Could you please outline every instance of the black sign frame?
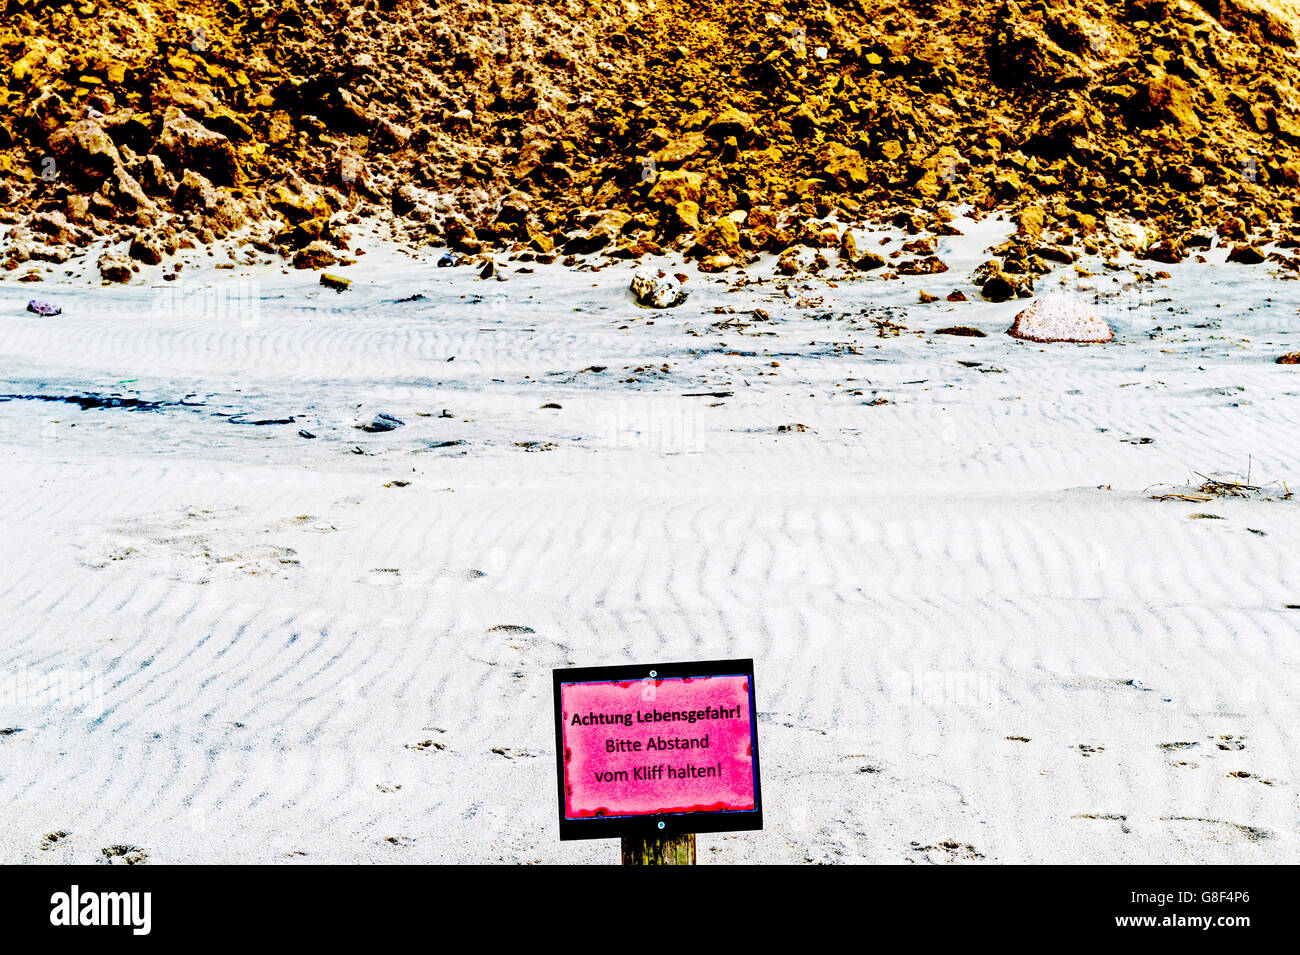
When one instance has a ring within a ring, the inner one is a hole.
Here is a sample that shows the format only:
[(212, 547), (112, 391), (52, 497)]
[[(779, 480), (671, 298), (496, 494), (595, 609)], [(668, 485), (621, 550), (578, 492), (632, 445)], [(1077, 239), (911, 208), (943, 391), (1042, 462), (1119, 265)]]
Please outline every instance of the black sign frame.
[[(762, 830), (763, 822), (759, 745), (753, 659), (748, 659), (721, 660), (633, 665), (574, 667), (553, 670), (553, 689), (559, 829), (561, 840), (634, 837), (645, 839), (666, 839), (689, 833)], [(560, 686), (568, 683), (633, 681), (743, 675), (748, 679), (751, 744), (754, 784), (755, 808), (751, 810), (729, 810), (568, 818), (565, 814), (566, 794), (564, 728)]]

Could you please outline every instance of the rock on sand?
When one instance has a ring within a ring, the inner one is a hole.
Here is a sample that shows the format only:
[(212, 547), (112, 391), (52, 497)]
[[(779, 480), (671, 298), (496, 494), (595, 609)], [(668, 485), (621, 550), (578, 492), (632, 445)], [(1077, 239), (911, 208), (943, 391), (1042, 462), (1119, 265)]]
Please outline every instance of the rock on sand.
[(631, 291), (640, 305), (656, 308), (665, 308), (678, 305), (686, 299), (688, 293), (677, 278), (652, 267), (636, 269), (631, 281)]
[(1086, 304), (1063, 295), (1051, 294), (1037, 299), (1018, 314), (1007, 333), (1016, 338), (1038, 342), (1075, 342), (1094, 343), (1107, 342), (1113, 339), (1113, 329)]

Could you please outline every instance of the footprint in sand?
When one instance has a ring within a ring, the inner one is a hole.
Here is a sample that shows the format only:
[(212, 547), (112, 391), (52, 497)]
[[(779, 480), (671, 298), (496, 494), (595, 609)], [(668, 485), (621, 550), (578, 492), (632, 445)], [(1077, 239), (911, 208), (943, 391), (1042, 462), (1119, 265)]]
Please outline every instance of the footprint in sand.
[(57, 844), (67, 839), (70, 835), (69, 831), (60, 830), (46, 833), (43, 837), (38, 849), (46, 852)]
[[(911, 843), (908, 852), (920, 856), (920, 861), (929, 864), (951, 864), (984, 859), (985, 855), (979, 851), (971, 844), (948, 840), (934, 845), (923, 845), (915, 841)], [(916, 859), (909, 859), (908, 862), (916, 862)]]
[(1196, 823), (1206, 826), (1219, 827), (1227, 834), (1251, 842), (1261, 842), (1273, 839), (1275, 835), (1271, 831), (1258, 827), (1223, 820), (1201, 817), (1170, 816), (1159, 818), (1163, 822)]
[(819, 847), (804, 854), (804, 863), (810, 865), (823, 866), (840, 865), (845, 857), (845, 850), (843, 846), (838, 844)]
[(490, 750), (494, 754), (499, 755), (512, 760), (518, 758), (529, 758), (534, 757), (537, 755), (522, 749), (514, 749), (503, 747), (495, 747)]
[(120, 844), (102, 848), (101, 852), (107, 865), (136, 865), (148, 863), (148, 855), (145, 849), (132, 845)]
[(432, 739), (427, 739), (414, 743), (409, 743), (405, 745), (405, 749), (423, 752), (431, 750), (436, 751), (446, 750), (445, 744)]
[[(119, 562), (128, 562), (142, 571), (192, 583), (207, 583), (216, 577), (273, 575), (286, 577), (301, 564), (293, 547), (270, 543), (249, 545), (247, 533), (227, 520), (244, 511), (237, 507), (221, 511), (186, 509), (152, 520), (137, 520), (86, 535), (78, 542), (81, 564), (99, 571)], [(286, 528), (272, 524), (263, 529), (265, 533)], [(200, 530), (192, 526), (197, 523), (208, 524)]]
[(337, 525), (325, 521), (312, 515), (299, 515), (282, 519), (271, 524), (268, 530), (299, 529), (321, 534), (334, 532), (338, 530)]
[(1247, 771), (1234, 771), (1227, 774), (1229, 777), (1246, 780), (1253, 780), (1268, 786), (1274, 786), (1274, 780), (1264, 778), (1251, 773)]
[(1125, 834), (1131, 833), (1131, 829), (1127, 823), (1127, 816), (1122, 814), (1106, 813), (1080, 813), (1072, 816), (1069, 818), (1076, 819), (1119, 822), (1120, 826), (1120, 831)]
[[(825, 736), (829, 735), (827, 730), (816, 726), (810, 725), (803, 719), (794, 714), (770, 712), (758, 712), (758, 722), (775, 725), (787, 729), (795, 729), (802, 730)], [(782, 717), (789, 717), (783, 720)]]
[(1191, 768), (1197, 768), (1199, 764), (1174, 758), (1178, 754), (1198, 747), (1200, 743), (1193, 741), (1174, 741), (1157, 744), (1158, 748), (1167, 755), (1171, 757), (1170, 765)]
[(568, 664), (571, 656), (570, 649), (565, 643), (537, 633), (532, 627), (516, 624), (500, 624), (487, 629), (480, 654), (471, 657), (493, 668), (502, 668), (498, 673), (507, 674), (516, 681), (526, 678), (530, 668), (561, 667)]

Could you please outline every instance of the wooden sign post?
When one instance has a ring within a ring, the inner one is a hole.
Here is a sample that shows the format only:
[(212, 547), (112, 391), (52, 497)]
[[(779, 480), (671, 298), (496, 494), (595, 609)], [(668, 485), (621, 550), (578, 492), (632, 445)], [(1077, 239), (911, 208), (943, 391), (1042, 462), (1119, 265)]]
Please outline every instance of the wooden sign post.
[(694, 833), (688, 833), (678, 837), (667, 839), (644, 839), (633, 837), (622, 837), (622, 865), (694, 865), (696, 861), (696, 839)]
[(688, 865), (696, 863), (695, 833), (762, 829), (762, 808), (752, 659), (634, 666), (572, 668), (553, 671), (560, 839), (621, 838), (624, 865)]

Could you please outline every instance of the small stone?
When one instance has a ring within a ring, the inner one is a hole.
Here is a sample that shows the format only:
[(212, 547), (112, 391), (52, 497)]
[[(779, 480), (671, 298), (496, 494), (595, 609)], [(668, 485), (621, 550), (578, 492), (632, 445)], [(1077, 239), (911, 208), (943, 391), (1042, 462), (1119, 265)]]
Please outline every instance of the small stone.
[(128, 253), (131, 258), (148, 265), (159, 265), (162, 259), (162, 251), (157, 242), (148, 236), (137, 235), (133, 238), (129, 248)]
[[(554, 239), (546, 232), (532, 224), (527, 224), (525, 228), (529, 246), (538, 252), (545, 253), (553, 252), (555, 247)], [(443, 264), (440, 259), (439, 265)]]
[(740, 236), (736, 222), (728, 216), (719, 216), (711, 222), (707, 228), (697, 237), (697, 245), (711, 253), (732, 256), (739, 254), (740, 248), (739, 244)]
[(980, 286), (983, 297), (989, 301), (1000, 302), (1015, 297), (1026, 297), (1033, 294), (1032, 277), (1022, 274), (1011, 274), (995, 259), (991, 259), (976, 268), (972, 275), (973, 281)]
[(1148, 247), (1144, 252), (1143, 257), (1150, 260), (1170, 264), (1176, 264), (1183, 261), (1186, 256), (1185, 247), (1176, 239), (1167, 237), (1159, 240)]
[(130, 261), (118, 253), (112, 252), (104, 252), (97, 261), (97, 266), (101, 276), (105, 282), (116, 283), (125, 283), (131, 279), (133, 272)]
[(27, 303), (26, 311), (45, 317), (55, 316), (61, 314), (61, 309), (51, 303), (39, 300), (32, 300)]
[(853, 229), (846, 229), (841, 237), (840, 250), (840, 257), (861, 271), (870, 271), (884, 266), (885, 262), (882, 256), (865, 249), (866, 238), (865, 234)]
[(1071, 265), (1078, 260), (1078, 253), (1070, 249), (1056, 245), (1042, 245), (1034, 248), (1034, 254), (1043, 259)]
[(1266, 260), (1266, 256), (1257, 248), (1251, 245), (1236, 245), (1227, 257), (1227, 261), (1250, 265), (1260, 264)]
[[(328, 244), (321, 240), (316, 240), (301, 249), (294, 255), (293, 262), (294, 267), (298, 269), (319, 269), (338, 263), (338, 258), (334, 251)], [(327, 284), (325, 276), (321, 276), (321, 284)]]
[(1021, 210), (1017, 219), (1018, 226), (1017, 235), (1025, 239), (1036, 242), (1041, 238), (1045, 222), (1045, 215), (1043, 210), (1036, 206), (1028, 206)]
[(981, 287), (981, 293), (985, 299), (995, 302), (1005, 301), (1015, 296), (1016, 290), (1014, 281), (1004, 273), (999, 271), (992, 274), (985, 280)]
[(391, 415), (384, 413), (380, 413), (375, 415), (371, 422), (364, 426), (363, 430), (374, 433), (390, 432), (404, 426), (405, 422)]
[(897, 265), (897, 273), (902, 274), (916, 275), (925, 274), (938, 274), (948, 271), (949, 266), (935, 256), (931, 255), (919, 258), (904, 260)]

